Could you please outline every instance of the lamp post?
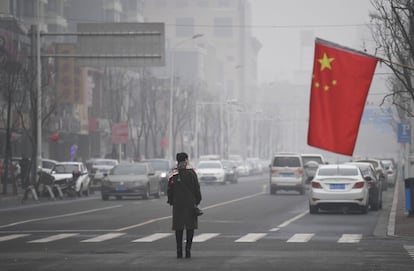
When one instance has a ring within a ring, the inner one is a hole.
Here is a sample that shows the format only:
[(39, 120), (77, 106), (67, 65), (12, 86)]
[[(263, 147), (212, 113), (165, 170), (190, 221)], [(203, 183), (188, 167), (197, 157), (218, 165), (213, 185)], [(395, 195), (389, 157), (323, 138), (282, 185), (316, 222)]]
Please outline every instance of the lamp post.
[(173, 159), (173, 106), (174, 84), (175, 52), (176, 54), (175, 49), (180, 45), (188, 41), (193, 40), (199, 38), (203, 36), (203, 34), (195, 34), (190, 38), (182, 41), (174, 45), (171, 49), (171, 65), (170, 86), (170, 90), (169, 111), (169, 127), (168, 148), (168, 153), (167, 158), (169, 159)]

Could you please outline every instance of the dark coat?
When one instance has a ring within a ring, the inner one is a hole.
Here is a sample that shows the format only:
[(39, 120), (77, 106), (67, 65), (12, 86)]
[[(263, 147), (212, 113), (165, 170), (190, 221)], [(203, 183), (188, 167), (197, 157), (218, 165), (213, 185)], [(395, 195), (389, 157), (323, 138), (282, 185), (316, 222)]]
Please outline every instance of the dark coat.
[(188, 167), (174, 169), (169, 179), (167, 192), (168, 198), (168, 203), (173, 206), (172, 215), (172, 230), (194, 229), (198, 229), (198, 221), (197, 216), (194, 215), (194, 207), (201, 202), (201, 196), (200, 187), (197, 176), (194, 170), (187, 166)]

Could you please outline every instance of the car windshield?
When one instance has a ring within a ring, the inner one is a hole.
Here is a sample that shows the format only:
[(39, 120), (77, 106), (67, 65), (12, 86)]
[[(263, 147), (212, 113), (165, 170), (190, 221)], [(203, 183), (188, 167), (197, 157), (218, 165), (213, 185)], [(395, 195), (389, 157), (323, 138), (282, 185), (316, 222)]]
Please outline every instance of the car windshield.
[(158, 160), (147, 160), (144, 162), (148, 162), (155, 170), (162, 171), (168, 171), (170, 168), (169, 163), (168, 161)]
[(78, 171), (78, 165), (55, 165), (55, 167), (53, 169), (54, 172), (57, 173), (72, 173), (74, 171)]
[(273, 162), (273, 166), (276, 167), (299, 167), (301, 166), (300, 161), (298, 157), (275, 157)]
[(319, 171), (318, 176), (358, 176), (358, 169), (356, 168), (351, 168), (337, 167), (333, 167), (331, 168), (320, 168)]
[(199, 163), (197, 166), (198, 169), (203, 169), (218, 168), (222, 168), (221, 164), (216, 162), (202, 162), (204, 163)]
[(147, 169), (146, 165), (142, 164), (136, 164), (132, 165), (120, 165), (116, 166), (110, 171), (110, 175), (134, 175), (132, 174), (142, 175), (147, 174)]
[(305, 164), (311, 161), (317, 162), (319, 164), (323, 164), (322, 158), (319, 156), (303, 156), (302, 159), (304, 164)]

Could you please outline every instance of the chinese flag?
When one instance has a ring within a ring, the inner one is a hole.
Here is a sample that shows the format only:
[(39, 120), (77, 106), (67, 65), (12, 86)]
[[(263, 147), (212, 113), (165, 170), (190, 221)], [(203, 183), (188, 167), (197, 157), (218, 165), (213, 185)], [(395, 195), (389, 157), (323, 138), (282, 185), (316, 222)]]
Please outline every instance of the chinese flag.
[(315, 52), (311, 87), (309, 119), (308, 136), (308, 145), (316, 147), (337, 153), (352, 156), (354, 149), (362, 114), (375, 68), (377, 63), (377, 58), (320, 39), (316, 39), (315, 44)]

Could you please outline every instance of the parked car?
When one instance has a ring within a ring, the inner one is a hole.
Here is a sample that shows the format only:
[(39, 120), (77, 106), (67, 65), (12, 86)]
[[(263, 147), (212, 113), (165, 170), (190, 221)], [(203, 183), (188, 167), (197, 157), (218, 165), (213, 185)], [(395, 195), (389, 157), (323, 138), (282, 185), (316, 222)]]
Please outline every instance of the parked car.
[(225, 180), (231, 183), (237, 183), (238, 181), (237, 166), (234, 161), (230, 160), (223, 160), (222, 163), (224, 167), (225, 173)]
[(369, 187), (369, 204), (371, 209), (373, 210), (377, 210), (381, 208), (382, 208), (382, 201), (383, 195), (382, 197), (383, 191), (382, 186), (383, 184), (378, 180), (377, 175), (373, 166), (371, 163), (363, 162), (349, 162), (345, 163), (348, 164), (355, 165), (359, 167), (364, 177), (368, 176), (372, 179), (368, 181)]
[(73, 178), (74, 172), (79, 176), (76, 181), (75, 189), (79, 196), (83, 194), (88, 196), (90, 192), (90, 178), (86, 167), (83, 162), (57, 162), (51, 170), (51, 174), (54, 178), (54, 183), (59, 185), (63, 185)]
[(270, 165), (270, 194), (275, 194), (279, 190), (292, 190), (297, 191), (301, 194), (305, 194), (305, 181), (306, 177), (304, 171), (304, 167), (302, 159), (300, 154), (296, 153), (277, 153), (273, 158)]
[(311, 183), (311, 187), (309, 195), (309, 212), (312, 214), (318, 213), (319, 209), (331, 210), (340, 208), (344, 213), (348, 210), (356, 209), (365, 214), (367, 213), (369, 204), (369, 187), (368, 182), (372, 179), (368, 176), (364, 177), (360, 169), (356, 165), (340, 164), (333, 164), (331, 165), (320, 165)]
[(393, 186), (395, 185), (396, 177), (397, 173), (396, 166), (393, 160), (391, 159), (383, 159), (381, 160), (385, 168), (387, 176), (387, 185), (392, 187)]
[(41, 168), (41, 172), (42, 171), (46, 172), (50, 174), (52, 169), (54, 165), (58, 163), (58, 161), (52, 159), (48, 159), (42, 158)]
[(225, 172), (224, 167), (221, 161), (217, 160), (207, 160), (205, 161), (199, 161), (196, 167), (196, 172), (200, 183), (215, 183), (226, 184)]
[(117, 200), (125, 196), (141, 196), (145, 199), (148, 199), (151, 195), (159, 199), (161, 191), (159, 179), (156, 175), (154, 170), (149, 163), (122, 163), (117, 165), (110, 170), (109, 174), (105, 174), (101, 184), (101, 196), (103, 200), (108, 200), (110, 196), (115, 196)]
[(313, 178), (319, 165), (323, 164), (327, 164), (324, 158), (321, 154), (301, 154), (302, 159), (304, 166), (306, 177), (307, 182), (309, 183)]
[(165, 195), (167, 193), (168, 181), (170, 171), (172, 168), (172, 163), (170, 160), (166, 159), (158, 159), (155, 158), (151, 159), (147, 159), (142, 162), (144, 162), (150, 163), (153, 168), (158, 176), (159, 176), (161, 188), (161, 193), (162, 191)]
[(378, 179), (382, 183), (382, 187), (384, 191), (387, 190), (387, 174), (384, 166), (381, 160), (377, 159), (358, 159), (360, 160), (356, 160), (356, 162), (368, 162), (372, 164), (376, 171)]

